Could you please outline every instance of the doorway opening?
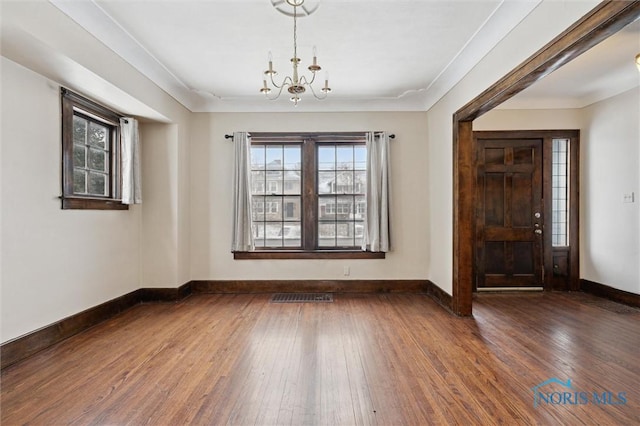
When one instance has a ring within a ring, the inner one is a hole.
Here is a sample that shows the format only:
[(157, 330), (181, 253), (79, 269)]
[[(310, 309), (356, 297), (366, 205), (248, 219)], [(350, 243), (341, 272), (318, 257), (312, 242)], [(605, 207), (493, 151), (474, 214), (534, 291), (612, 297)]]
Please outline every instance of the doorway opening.
[(640, 2), (612, 2), (601, 2), (586, 15), (498, 81), (456, 112), (453, 117), (453, 269), (451, 308), (456, 315), (467, 316), (472, 314), (473, 289), (475, 264), (474, 257), (475, 186), (474, 166), (475, 148), (473, 141), (472, 121), (476, 118), (494, 108), (534, 83), (636, 20), (640, 14)]

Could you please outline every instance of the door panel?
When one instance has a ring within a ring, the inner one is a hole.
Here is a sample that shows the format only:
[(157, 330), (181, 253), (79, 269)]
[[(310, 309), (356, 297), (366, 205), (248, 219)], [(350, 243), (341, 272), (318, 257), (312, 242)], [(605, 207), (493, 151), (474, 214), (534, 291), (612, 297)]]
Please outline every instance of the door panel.
[(506, 139), (477, 139), (477, 174), (478, 184), (476, 226), (476, 285), (479, 289), (491, 287), (542, 287), (542, 231), (543, 227), (542, 182), (542, 139)]

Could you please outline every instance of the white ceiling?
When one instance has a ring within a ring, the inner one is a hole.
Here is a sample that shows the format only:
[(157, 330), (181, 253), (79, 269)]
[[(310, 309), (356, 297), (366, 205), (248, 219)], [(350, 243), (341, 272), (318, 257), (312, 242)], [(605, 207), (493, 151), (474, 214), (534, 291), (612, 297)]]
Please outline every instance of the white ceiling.
[[(424, 111), (434, 104), (535, 7), (540, 1), (486, 0), (306, 0), (320, 5), (315, 12), (298, 20), (298, 53), (305, 71), (311, 60), (313, 46), (317, 47), (322, 80), (327, 70), (332, 91), (329, 98), (321, 102), (309, 99), (310, 93), (303, 94), (296, 111)], [(181, 103), (192, 111), (291, 111), (293, 107), (284, 93), (278, 101), (267, 101), (259, 92), (269, 50), (273, 55), (274, 67), (281, 77), (291, 74), (293, 19), (278, 12), (272, 5), (272, 0), (143, 0), (131, 1), (105, 0), (49, 0), (57, 7)], [(586, 97), (585, 90), (593, 84), (593, 77), (580, 70), (590, 83), (577, 84), (571, 92), (568, 85), (548, 77), (550, 84), (531, 90), (529, 104), (560, 97)], [(517, 103), (519, 96), (512, 101), (515, 107), (523, 107), (524, 99)], [(606, 58), (610, 64), (622, 60)], [(594, 75), (602, 78), (602, 69)]]
[[(298, 19), (298, 53), (305, 71), (311, 60), (313, 46), (317, 47), (321, 79), (328, 71), (332, 92), (329, 98), (321, 102), (308, 100), (309, 94), (305, 94), (297, 110), (308, 111), (426, 110), (443, 95), (538, 4), (539, 0), (530, 1), (474, 0), (462, 1), (440, 0), (320, 0), (318, 9), (309, 16)], [(259, 91), (269, 51), (273, 54), (274, 66), (282, 76), (292, 74), (289, 60), (293, 55), (293, 19), (277, 11), (269, 0), (144, 0), (124, 2), (115, 0), (51, 0), (52, 3), (192, 111), (291, 111), (292, 105), (284, 94), (278, 101), (266, 101)]]
[(634, 62), (634, 58), (640, 51), (640, 19), (620, 31), (589, 50), (498, 107), (502, 109), (581, 108), (624, 92), (640, 85), (640, 73)]

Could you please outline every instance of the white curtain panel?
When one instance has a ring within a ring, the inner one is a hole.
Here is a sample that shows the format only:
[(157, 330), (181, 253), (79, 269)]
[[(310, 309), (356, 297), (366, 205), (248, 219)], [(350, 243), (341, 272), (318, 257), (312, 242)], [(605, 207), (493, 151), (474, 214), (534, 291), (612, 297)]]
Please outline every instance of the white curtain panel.
[(125, 204), (138, 204), (142, 203), (140, 160), (140, 146), (138, 126), (138, 122), (135, 118), (125, 117), (120, 119), (121, 141), (122, 203)]
[(235, 132), (233, 136), (234, 150), (233, 193), (233, 217), (232, 242), (232, 252), (250, 251), (254, 249), (254, 242), (252, 230), (252, 211), (251, 188), (251, 165), (250, 154), (251, 140), (248, 132)]
[(366, 136), (367, 158), (367, 189), (366, 196), (367, 208), (362, 249), (374, 252), (388, 252), (391, 246), (390, 237), (390, 219), (389, 215), (390, 201), (390, 177), (389, 138), (386, 132), (368, 132)]

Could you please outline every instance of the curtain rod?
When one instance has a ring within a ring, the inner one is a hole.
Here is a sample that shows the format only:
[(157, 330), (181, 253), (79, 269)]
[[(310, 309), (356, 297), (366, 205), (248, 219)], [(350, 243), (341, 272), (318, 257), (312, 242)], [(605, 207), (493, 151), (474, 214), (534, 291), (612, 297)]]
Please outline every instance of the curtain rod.
[[(231, 134), (225, 134), (225, 139), (233, 139), (233, 135)], [(391, 139), (395, 139), (395, 134), (390, 134), (389, 137)], [(376, 131), (378, 132), (373, 132), (377, 134), (382, 133), (383, 132)]]

